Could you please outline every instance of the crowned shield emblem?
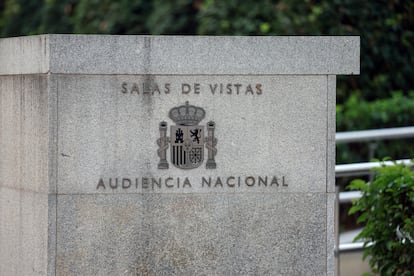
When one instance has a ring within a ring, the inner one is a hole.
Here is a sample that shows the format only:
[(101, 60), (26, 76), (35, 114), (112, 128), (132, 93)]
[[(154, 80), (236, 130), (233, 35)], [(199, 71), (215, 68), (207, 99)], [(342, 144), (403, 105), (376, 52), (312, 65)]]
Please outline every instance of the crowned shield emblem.
[(167, 124), (165, 121), (161, 122), (159, 127), (160, 131), (160, 138), (156, 141), (159, 147), (158, 152), (160, 159), (158, 166), (159, 169), (168, 169), (167, 150), (171, 143), (170, 154), (170, 158), (171, 162), (175, 167), (183, 169), (191, 169), (199, 167), (204, 162), (204, 152), (206, 147), (208, 154), (208, 159), (205, 168), (212, 169), (216, 168), (215, 157), (217, 151), (215, 147), (218, 141), (214, 136), (215, 123), (211, 121), (207, 123), (207, 134), (205, 134), (205, 126), (199, 124), (205, 116), (205, 112), (203, 108), (192, 106), (187, 101), (185, 105), (173, 108), (169, 111), (169, 117), (177, 124), (170, 127), (170, 137), (167, 137)]
[(204, 159), (204, 126), (171, 126), (171, 131), (170, 131), (172, 140), (171, 141), (171, 161), (173, 165), (179, 168), (188, 169), (196, 168), (201, 165)]

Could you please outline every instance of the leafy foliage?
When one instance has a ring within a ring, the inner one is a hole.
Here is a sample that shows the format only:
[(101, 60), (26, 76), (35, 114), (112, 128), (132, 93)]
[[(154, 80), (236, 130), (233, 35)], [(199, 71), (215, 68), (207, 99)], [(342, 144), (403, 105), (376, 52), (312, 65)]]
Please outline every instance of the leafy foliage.
[(135, 1), (122, 0), (118, 1), (104, 0), (78, 0), (74, 9), (73, 20), (73, 31), (76, 33), (82, 33), (117, 34), (149, 33), (146, 24), (148, 16), (151, 10), (151, 2), (143, 0)]
[[(395, 91), (389, 99), (381, 99), (369, 102), (364, 100), (357, 94), (352, 95), (344, 104), (338, 104), (336, 108), (337, 128), (337, 132), (344, 131), (361, 130), (392, 127), (398, 127), (410, 125), (414, 126), (414, 91), (408, 92), (408, 95), (403, 95), (401, 91)], [(375, 157), (382, 157), (387, 156), (393, 159), (410, 158), (414, 156), (413, 138), (396, 141), (383, 141), (377, 143), (376, 153)], [(369, 148), (365, 142), (358, 144), (337, 144), (337, 163), (347, 163), (368, 161), (369, 153)]]
[(348, 100), (343, 104), (339, 104), (336, 106), (337, 118), (337, 131), (362, 130), (373, 128), (400, 127), (398, 126), (414, 125), (414, 90), (410, 90), (405, 96), (401, 91), (394, 91), (389, 99), (380, 99), (370, 102), (366, 101), (356, 94), (350, 96)]
[(392, 166), (383, 166), (375, 170), (376, 174), (374, 181), (370, 184), (360, 180), (356, 180), (352, 182), (349, 188), (353, 190), (360, 190), (363, 196), (358, 200), (353, 202), (353, 206), (350, 210), (349, 214), (360, 213), (357, 223), (363, 223), (365, 226), (361, 233), (355, 238), (357, 240), (364, 239), (364, 258), (369, 255), (371, 256), (369, 262), (373, 271), (382, 275), (414, 275), (414, 172), (408, 166), (401, 164), (396, 164)]
[(153, 9), (148, 19), (147, 26), (150, 33), (158, 35), (159, 34), (196, 34), (198, 23), (197, 14), (201, 4), (201, 1), (185, 0), (172, 0), (168, 1), (158, 0), (153, 0)]
[(2, 13), (0, 17), (0, 32), (1, 36), (17, 36), (23, 34), (29, 35), (38, 33), (37, 27), (41, 24), (42, 16), (41, 18), (42, 13), (41, 9), (38, 8), (38, 4), (34, 1), (26, 0), (7, 0), (3, 3), (3, 7)]

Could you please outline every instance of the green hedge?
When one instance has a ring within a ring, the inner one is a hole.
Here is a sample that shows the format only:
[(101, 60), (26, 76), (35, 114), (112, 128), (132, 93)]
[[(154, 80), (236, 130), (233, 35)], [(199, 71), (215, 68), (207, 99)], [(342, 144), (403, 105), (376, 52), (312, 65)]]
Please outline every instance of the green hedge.
[(337, 132), (344, 131), (361, 130), (394, 127), (413, 125), (414, 127), (414, 90), (409, 92), (407, 96), (405, 96), (399, 91), (393, 92), (391, 98), (381, 99), (375, 101), (369, 102), (363, 100), (358, 96), (358, 92), (353, 93), (345, 103), (336, 107), (337, 119)]
[[(414, 91), (410, 91), (406, 97), (400, 92), (393, 92), (391, 98), (378, 100), (370, 102), (365, 101), (358, 97), (358, 92), (353, 93), (347, 101), (341, 105), (337, 105), (336, 111), (337, 117), (337, 132), (359, 130), (388, 128), (391, 127), (414, 126)], [(378, 143), (375, 157), (379, 159), (386, 157), (390, 157), (394, 159), (409, 158), (414, 158), (414, 139), (401, 139), (399, 140), (391, 140)], [(369, 149), (367, 143), (354, 143), (350, 144), (341, 144), (337, 145), (337, 163), (350, 163), (368, 161)]]

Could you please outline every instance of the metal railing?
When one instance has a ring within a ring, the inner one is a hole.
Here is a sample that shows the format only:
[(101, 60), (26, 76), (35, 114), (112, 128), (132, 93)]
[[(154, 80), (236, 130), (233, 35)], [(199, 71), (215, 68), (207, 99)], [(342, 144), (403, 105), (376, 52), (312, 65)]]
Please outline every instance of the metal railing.
[[(336, 165), (335, 168), (335, 173), (336, 177), (355, 176), (365, 175), (369, 175), (371, 172), (372, 168), (377, 168), (382, 166), (382, 164), (389, 165), (393, 165), (394, 161), (384, 161), (386, 162), (367, 162), (363, 163), (345, 164)], [(411, 160), (409, 159), (403, 159), (395, 161), (395, 162), (399, 164), (401, 163), (406, 164), (410, 164)]]
[(344, 132), (340, 132), (336, 133), (336, 143), (339, 144), (345, 143), (364, 142), (370, 142), (375, 141), (395, 139), (412, 138), (414, 137), (414, 126), (412, 127), (408, 127), (390, 128), (369, 130), (357, 131)]
[[(401, 127), (399, 128), (391, 128), (359, 131), (343, 132), (336, 133), (336, 143), (338, 144), (362, 142), (368, 142), (370, 150), (370, 159), (374, 157), (374, 152), (378, 141), (385, 140), (410, 138), (414, 138), (414, 127)], [(384, 162), (370, 162), (350, 164), (341, 164), (335, 166), (335, 171), (336, 177), (370, 175), (372, 169), (383, 165), (381, 164), (390, 165), (394, 163), (390, 161)], [(355, 199), (361, 198), (361, 193), (358, 191), (351, 191), (349, 192), (340, 192), (338, 195), (339, 203), (348, 203)], [(359, 250), (363, 248), (363, 242), (353, 242), (351, 243), (343, 243), (338, 245), (339, 252), (344, 252), (352, 250)], [(410, 159), (403, 159), (401, 160), (397, 160), (395, 163), (412, 164)], [(336, 239), (339, 239), (338, 235)]]

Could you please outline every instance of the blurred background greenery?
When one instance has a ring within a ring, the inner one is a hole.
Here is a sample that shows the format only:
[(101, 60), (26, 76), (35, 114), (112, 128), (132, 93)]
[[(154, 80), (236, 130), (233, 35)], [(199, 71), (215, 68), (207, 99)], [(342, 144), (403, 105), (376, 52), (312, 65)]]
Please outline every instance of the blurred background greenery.
[[(0, 2), (0, 36), (5, 37), (51, 33), (114, 34), (157, 34), (204, 35), (357, 35), (361, 37), (361, 75), (353, 76), (339, 77), (337, 87), (337, 131), (359, 130), (414, 125), (414, 1), (398, 0), (381, 0), (371, 1), (349, 0), (278, 0), (257, 0), (253, 1), (233, 0), (220, 1), (216, 0), (154, 0), (150, 1), (140, 0), (133, 1), (123, 0), (4, 0)], [(382, 158), (387, 156), (396, 159), (414, 157), (413, 138), (394, 142), (386, 141), (379, 144), (375, 157)], [(337, 146), (337, 163), (347, 163), (368, 161), (368, 146), (355, 144)]]

